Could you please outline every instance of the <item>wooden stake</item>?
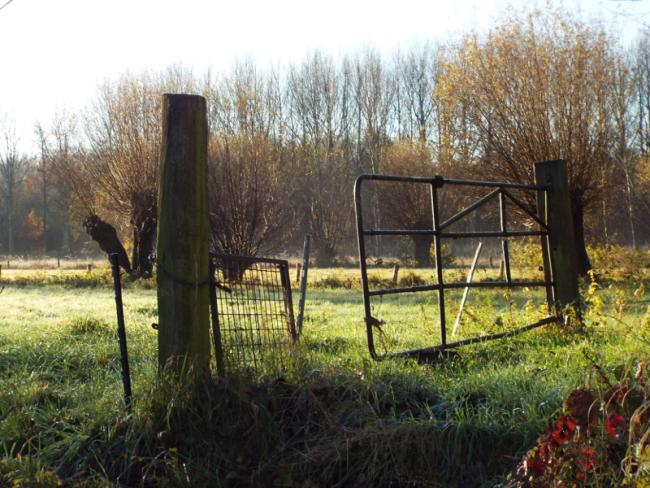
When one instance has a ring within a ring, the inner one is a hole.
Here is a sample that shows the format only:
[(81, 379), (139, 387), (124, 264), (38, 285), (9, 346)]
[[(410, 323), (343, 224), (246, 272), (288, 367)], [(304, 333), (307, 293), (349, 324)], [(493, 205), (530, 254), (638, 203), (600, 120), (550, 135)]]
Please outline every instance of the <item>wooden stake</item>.
[(158, 192), (157, 276), (159, 324), (158, 333), (158, 356), (160, 369), (170, 364), (177, 371), (184, 367), (208, 371), (210, 355), (209, 324), (209, 272), (207, 178), (207, 149), (208, 135), (205, 98), (199, 96), (165, 94), (163, 98), (163, 137)]
[[(452, 332), (453, 337), (456, 333), (460, 324), (464, 307), (468, 296), (469, 291), (469, 287), (467, 285), (465, 288), (456, 319)], [(467, 277), (467, 282), (468, 284), (472, 282), (473, 277), (482, 247), (482, 242), (479, 242)]]
[(400, 267), (399, 264), (395, 264), (393, 270), (392, 281), (392, 285), (395, 286), (397, 285), (398, 281), (398, 276)]

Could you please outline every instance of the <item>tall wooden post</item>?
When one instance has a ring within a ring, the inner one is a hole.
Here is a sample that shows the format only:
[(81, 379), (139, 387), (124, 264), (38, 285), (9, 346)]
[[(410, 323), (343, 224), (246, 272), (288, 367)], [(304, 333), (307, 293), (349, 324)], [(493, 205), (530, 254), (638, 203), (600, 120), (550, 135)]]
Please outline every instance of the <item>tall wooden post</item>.
[(578, 280), (576, 250), (573, 220), (570, 203), (566, 162), (563, 160), (542, 161), (535, 164), (535, 177), (537, 185), (550, 185), (550, 192), (538, 192), (538, 212), (541, 218), (547, 223), (549, 230), (549, 239), (548, 246), (543, 246), (545, 270), (545, 275), (548, 276), (548, 257), (550, 256), (553, 278), (556, 283), (555, 305), (560, 310), (569, 305), (579, 306), (580, 300)]
[(210, 357), (209, 322), (209, 272), (207, 178), (207, 149), (208, 135), (205, 100), (202, 96), (165, 94), (163, 98), (163, 133), (158, 193), (157, 278), (159, 322), (158, 334), (159, 364), (162, 369), (171, 361), (174, 368), (192, 367), (207, 371)]

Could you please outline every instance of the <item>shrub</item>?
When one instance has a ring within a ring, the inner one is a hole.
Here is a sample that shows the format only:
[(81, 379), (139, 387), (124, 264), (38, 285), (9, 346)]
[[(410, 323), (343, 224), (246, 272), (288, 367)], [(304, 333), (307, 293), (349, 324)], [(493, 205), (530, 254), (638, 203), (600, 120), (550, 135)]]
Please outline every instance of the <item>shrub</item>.
[(539, 438), (536, 446), (523, 457), (509, 483), (508, 487), (587, 486), (619, 486), (624, 483), (631, 487), (641, 480), (650, 480), (650, 430), (649, 426), (650, 410), (650, 361), (639, 362), (634, 378), (625, 378), (615, 384), (611, 384), (600, 368), (596, 367), (606, 387), (601, 390), (579, 388), (572, 391), (563, 402), (563, 413)]
[(590, 247), (588, 251), (593, 266), (598, 274), (608, 279), (619, 281), (628, 281), (632, 280), (637, 281), (642, 278), (642, 272), (650, 263), (649, 255), (645, 252), (615, 245), (604, 246)]

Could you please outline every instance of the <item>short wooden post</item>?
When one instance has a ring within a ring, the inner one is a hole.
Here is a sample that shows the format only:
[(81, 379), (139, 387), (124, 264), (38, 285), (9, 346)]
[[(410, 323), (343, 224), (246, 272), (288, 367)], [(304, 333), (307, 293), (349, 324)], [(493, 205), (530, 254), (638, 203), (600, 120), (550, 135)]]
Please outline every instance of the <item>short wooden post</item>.
[(296, 266), (296, 271), (295, 279), (296, 283), (300, 283), (301, 271), (302, 268), (300, 263), (297, 263)]
[(207, 149), (208, 135), (205, 100), (202, 96), (165, 94), (163, 98), (163, 133), (158, 192), (157, 287), (159, 320), (158, 335), (158, 356), (160, 369), (170, 363), (174, 370), (193, 368), (204, 371), (208, 371), (210, 355), (209, 324), (209, 271), (207, 181)]
[(91, 273), (92, 271), (92, 264), (88, 263), (90, 264), (87, 264), (87, 273)]
[(392, 285), (395, 286), (397, 285), (398, 281), (399, 270), (400, 268), (399, 264), (395, 264), (393, 270), (392, 281)]
[[(556, 308), (560, 311), (568, 306), (580, 306), (575, 239), (568, 184), (566, 161), (562, 160), (553, 160), (535, 163), (535, 176), (536, 184), (550, 186), (550, 190), (546, 192), (538, 192), (538, 213), (549, 229), (549, 235), (548, 244), (543, 245), (543, 251), (545, 251), (545, 276), (550, 277), (549, 268), (552, 273), (552, 279), (556, 282), (554, 299)], [(550, 257), (550, 267), (546, 262)]]

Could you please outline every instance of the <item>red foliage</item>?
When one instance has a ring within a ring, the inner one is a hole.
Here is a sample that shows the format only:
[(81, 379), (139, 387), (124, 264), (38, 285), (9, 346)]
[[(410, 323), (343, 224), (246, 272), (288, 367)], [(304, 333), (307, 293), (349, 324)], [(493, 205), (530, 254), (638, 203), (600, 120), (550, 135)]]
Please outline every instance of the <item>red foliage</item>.
[[(581, 486), (585, 484), (600, 483), (607, 477), (619, 475), (622, 480), (621, 463), (631, 451), (634, 443), (648, 444), (648, 438), (642, 434), (648, 429), (650, 407), (648, 402), (650, 390), (646, 385), (645, 370), (648, 363), (644, 362), (639, 365), (635, 376), (637, 384), (616, 384), (600, 395), (585, 388), (574, 389), (563, 403), (565, 413), (538, 438), (537, 445), (523, 457), (511, 479), (508, 486), (513, 487)], [(628, 430), (629, 436), (622, 435)]]

